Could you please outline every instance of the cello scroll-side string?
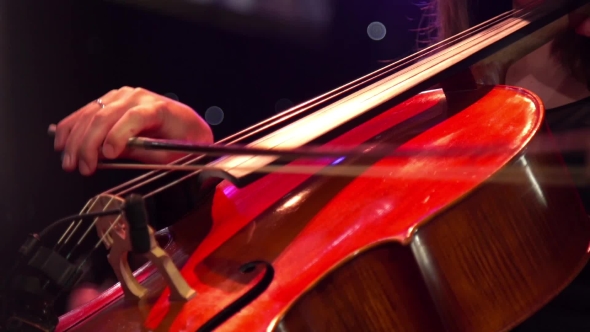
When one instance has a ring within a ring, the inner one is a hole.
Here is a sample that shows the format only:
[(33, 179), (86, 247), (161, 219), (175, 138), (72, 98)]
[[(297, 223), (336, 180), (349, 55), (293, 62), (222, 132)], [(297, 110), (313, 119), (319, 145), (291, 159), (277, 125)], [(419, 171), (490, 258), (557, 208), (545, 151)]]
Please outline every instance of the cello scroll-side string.
[[(128, 147), (133, 148), (160, 151), (171, 151), (214, 156), (242, 155), (253, 156), (274, 156), (286, 159), (306, 158), (349, 157), (374, 157), (378, 158), (395, 157), (427, 157), (431, 156), (450, 157), (483, 156), (498, 154), (503, 154), (514, 150), (505, 144), (483, 145), (465, 145), (454, 147), (429, 146), (417, 148), (392, 144), (379, 144), (379, 146), (369, 144), (352, 147), (325, 146), (293, 148), (261, 148), (239, 145), (208, 145), (176, 140), (167, 140), (138, 137), (129, 139)], [(590, 144), (586, 143), (585, 138), (590, 137), (590, 130), (579, 130), (545, 136), (538, 136), (527, 148), (527, 154), (543, 154), (547, 153), (585, 151), (590, 149)]]
[[(352, 166), (345, 165), (309, 166), (269, 165), (260, 167), (234, 167), (233, 170), (242, 170), (261, 173), (272, 173), (302, 175), (300, 174), (346, 177), (390, 178), (444, 180), (451, 181), (470, 181), (482, 174), (487, 175), (492, 174), (493, 178), (489, 182), (517, 183), (531, 181), (522, 178), (522, 166), (504, 166), (501, 172), (496, 173), (496, 168), (491, 169), (479, 166), (467, 167), (459, 167), (443, 170), (434, 170), (430, 168), (426, 170), (411, 169), (407, 166), (369, 166), (356, 165)], [(226, 171), (221, 168), (204, 165), (173, 165), (108, 163), (104, 164), (99, 163), (97, 168), (104, 169), (164, 170), (193, 172), (198, 171)], [(571, 179), (562, 179), (563, 167), (556, 166), (554, 167), (536, 167), (534, 174), (537, 181), (553, 185), (572, 185)], [(576, 168), (567, 168), (575, 183), (588, 183), (590, 171), (586, 166)]]
[[(93, 219), (92, 223), (88, 226), (82, 235), (78, 240), (75, 245), (71, 248), (66, 258), (69, 258), (74, 252), (82, 243), (83, 241), (96, 224), (98, 220), (99, 216), (98, 216)], [(99, 243), (104, 241), (107, 236), (111, 230), (118, 220), (119, 216), (113, 223), (106, 233), (100, 238)], [(112, 202), (112, 197), (108, 203), (103, 206), (102, 211), (105, 212)], [(98, 201), (98, 198), (94, 198), (92, 206)], [(91, 210), (92, 208), (88, 209)]]
[[(71, 237), (71, 234), (75, 233), (77, 229), (83, 220), (80, 218), (77, 222), (73, 221), (60, 237), (54, 246), (54, 250), (59, 253), (62, 248), (68, 243)], [(92, 209), (93, 205), (97, 200), (89, 200), (82, 209), (78, 215), (82, 215)]]
[[(63, 247), (67, 245), (81, 225), (84, 219), (93, 216), (88, 211), (92, 211), (98, 200), (96, 197), (88, 201), (78, 215), (78, 219), (72, 219), (70, 224), (67, 228), (61, 235), (59, 239), (54, 246), (54, 250), (59, 253)], [(113, 210), (107, 210), (110, 202), (104, 206), (93, 219), (92, 223), (85, 229), (84, 233), (80, 236), (75, 244), (69, 251), (65, 258), (68, 259), (82, 243), (85, 238), (94, 227), (99, 218), (105, 215), (112, 215)], [(116, 222), (107, 230), (107, 232), (99, 239), (98, 244), (104, 242)], [(92, 251), (94, 251), (98, 246), (97, 244)], [(71, 219), (72, 217), (65, 219), (66, 221)], [(60, 220), (58, 223), (64, 222), (64, 220)]]

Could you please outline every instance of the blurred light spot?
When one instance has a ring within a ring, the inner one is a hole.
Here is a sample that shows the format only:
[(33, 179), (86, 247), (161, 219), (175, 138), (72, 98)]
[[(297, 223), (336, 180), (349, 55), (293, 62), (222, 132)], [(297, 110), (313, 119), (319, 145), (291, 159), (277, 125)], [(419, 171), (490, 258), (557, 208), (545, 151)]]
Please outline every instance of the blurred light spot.
[(373, 40), (377, 41), (381, 40), (385, 37), (386, 33), (386, 27), (380, 22), (373, 22), (371, 23), (370, 23), (367, 29), (368, 36)]
[(332, 162), (331, 165), (337, 165), (344, 161), (347, 158), (343, 157), (339, 157), (339, 158)]
[(290, 100), (285, 98), (281, 98), (283, 99), (278, 100), (275, 105), (275, 111), (278, 113), (286, 110), (292, 107), (293, 106), (293, 102)]
[(179, 96), (174, 93), (166, 93), (165, 95), (166, 97), (174, 100), (179, 101)]
[(218, 125), (222, 122), (224, 118), (224, 114), (223, 110), (219, 107), (215, 106), (211, 106), (206, 110), (205, 115), (205, 120), (211, 125)]

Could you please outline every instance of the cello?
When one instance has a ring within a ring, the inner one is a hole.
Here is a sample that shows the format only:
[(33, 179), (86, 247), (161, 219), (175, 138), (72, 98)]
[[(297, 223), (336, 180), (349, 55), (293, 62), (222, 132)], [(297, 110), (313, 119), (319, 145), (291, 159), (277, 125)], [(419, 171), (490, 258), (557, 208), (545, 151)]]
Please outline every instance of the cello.
[[(224, 154), (219, 158), (189, 156), (93, 197), (79, 215), (62, 219), (47, 230), (29, 238), (18, 252), (23, 256), (3, 294), (3, 330), (46, 331), (295, 331), (303, 330), (498, 331), (509, 330), (544, 305), (573, 279), (587, 261), (590, 225), (571, 181), (552, 183), (556, 179), (569, 177), (557, 151), (544, 151), (543, 104), (532, 92), (506, 85), (476, 86), (466, 69), (476, 63), (485, 65), (516, 56), (514, 50), (533, 48), (568, 23), (570, 11), (588, 11), (588, 0), (526, 6), (491, 20), (234, 135), (210, 147), (138, 138), (129, 143), (134, 147)], [(75, 283), (80, 271), (59, 248), (82, 240), (94, 228), (109, 248), (109, 260), (121, 282), (87, 304), (57, 319), (51, 313), (51, 300)], [(126, 256), (132, 250), (150, 261), (132, 274)], [(55, 245), (43, 242), (45, 234), (57, 230), (64, 233)], [(320, 144), (319, 155), (297, 148)], [(434, 83), (442, 83), (442, 89), (427, 90)], [(556, 172), (544, 177), (547, 166)]]

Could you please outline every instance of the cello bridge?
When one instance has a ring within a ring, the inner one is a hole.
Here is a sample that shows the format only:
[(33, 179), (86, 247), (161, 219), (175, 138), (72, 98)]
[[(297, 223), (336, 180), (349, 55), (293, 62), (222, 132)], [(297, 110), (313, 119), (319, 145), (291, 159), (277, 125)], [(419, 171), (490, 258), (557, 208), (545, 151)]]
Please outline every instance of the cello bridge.
[[(97, 217), (94, 221), (97, 234), (109, 252), (107, 258), (124, 292), (126, 299), (141, 300), (147, 296), (148, 290), (140, 284), (133, 274), (128, 262), (128, 253), (135, 251), (132, 244), (139, 240), (149, 245), (145, 252), (138, 253), (149, 260), (157, 269), (165, 279), (170, 289), (170, 301), (188, 301), (197, 294), (188, 284), (166, 251), (160, 247), (154, 235), (154, 231), (146, 221), (144, 227), (146, 227), (145, 238), (137, 239), (132, 236), (143, 236), (134, 232), (129, 232), (131, 227), (124, 213), (116, 215)], [(97, 212), (124, 207), (125, 200), (117, 196), (103, 194), (94, 198), (89, 204), (87, 213)]]

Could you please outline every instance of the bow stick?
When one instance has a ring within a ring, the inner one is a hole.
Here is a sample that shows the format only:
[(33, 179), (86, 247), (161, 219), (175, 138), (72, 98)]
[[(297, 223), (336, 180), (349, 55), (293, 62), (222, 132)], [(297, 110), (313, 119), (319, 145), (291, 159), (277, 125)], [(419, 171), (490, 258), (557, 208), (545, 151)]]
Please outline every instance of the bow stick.
[[(316, 148), (266, 149), (237, 145), (226, 146), (211, 144), (201, 144), (174, 140), (152, 139), (140, 137), (129, 138), (127, 146), (132, 148), (173, 151), (207, 155), (261, 155), (300, 158), (309, 157), (314, 158), (364, 156), (383, 158), (387, 157), (418, 156), (422, 157), (451, 156), (467, 157), (476, 155), (480, 156), (501, 153), (508, 153), (510, 146), (498, 147), (483, 146), (454, 148), (444, 147), (425, 147), (417, 149), (405, 148), (396, 150), (398, 146), (376, 147), (370, 146), (351, 148), (344, 150), (332, 149), (328, 151)], [(418, 170), (410, 170), (393, 166), (372, 166), (369, 173), (364, 165), (315, 165), (297, 165), (293, 166), (275, 165), (257, 167), (235, 166), (236, 169), (265, 173), (304, 174), (343, 176), (357, 176), (361, 175), (369, 177), (440, 178), (451, 180), (471, 179), (474, 173), (482, 172), (488, 175), (490, 171), (480, 167), (462, 167), (438, 171), (434, 174), (426, 174)], [(526, 149), (527, 154), (539, 154), (557, 152), (590, 151), (589, 141), (590, 130), (579, 130), (562, 133), (556, 135), (538, 136)], [(537, 180), (556, 185), (570, 185), (572, 180), (576, 183), (590, 183), (590, 171), (586, 166), (569, 168), (571, 179), (563, 179), (557, 175), (562, 173), (562, 168), (548, 167), (537, 168)], [(123, 169), (179, 171), (191, 172), (213, 170), (219, 170), (218, 167), (201, 164), (188, 164), (184, 165), (172, 164), (144, 164), (98, 163), (97, 169)], [(523, 180), (519, 169), (514, 169), (515, 173), (509, 167), (505, 167), (503, 173), (495, 175), (494, 182), (512, 182)], [(55, 126), (51, 125), (48, 131), (52, 137), (55, 133)]]
[[(404, 157), (416, 155), (425, 156), (425, 155), (448, 156), (483, 155), (505, 153), (507, 148), (505, 147), (480, 146), (476, 148), (466, 148), (432, 147), (417, 149), (403, 148), (399, 150), (400, 145), (363, 145), (348, 148), (324, 147), (296, 148), (259, 148), (243, 145), (230, 145), (202, 144), (179, 140), (159, 139), (154, 139), (142, 137), (133, 137), (128, 140), (127, 147), (132, 148), (150, 150), (181, 152), (211, 156), (246, 155), (259, 156), (272, 156), (291, 159), (304, 158), (323, 158), (332, 157), (336, 158), (349, 157), (374, 157), (378, 158), (391, 157)], [(48, 130), (50, 137), (55, 135), (55, 125), (51, 125)]]
[[(483, 156), (510, 152), (512, 148), (507, 145), (497, 145), (450, 147), (431, 146), (416, 148), (411, 148), (393, 144), (376, 146), (372, 145), (362, 145), (355, 147), (343, 148), (327, 147), (289, 148), (259, 148), (243, 145), (230, 145), (202, 144), (179, 140), (159, 139), (154, 139), (142, 137), (133, 137), (128, 140), (127, 147), (132, 148), (150, 150), (183, 152), (211, 156), (245, 155), (260, 156), (271, 156), (294, 159), (301, 158), (313, 158), (371, 157), (375, 158), (420, 156), (425, 157), (429, 156), (456, 157)], [(555, 135), (538, 137), (526, 149), (528, 154), (539, 154), (555, 152), (569, 152), (590, 150), (590, 130), (577, 130)], [(50, 136), (55, 136), (56, 126), (52, 124), (47, 131)]]

